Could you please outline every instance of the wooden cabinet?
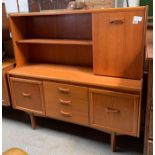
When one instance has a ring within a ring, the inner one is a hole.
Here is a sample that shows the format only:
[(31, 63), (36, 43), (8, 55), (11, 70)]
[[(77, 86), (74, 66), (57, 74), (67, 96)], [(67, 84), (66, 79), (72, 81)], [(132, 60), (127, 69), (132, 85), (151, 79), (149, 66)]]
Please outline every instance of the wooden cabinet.
[(70, 85), (62, 84), (51, 82), (44, 82), (45, 103), (46, 111), (46, 115), (50, 117), (56, 118), (58, 119), (67, 121), (80, 124), (88, 125), (88, 90), (86, 87), (82, 87)]
[(149, 139), (153, 139), (153, 109), (150, 110), (150, 114), (149, 127)]
[(11, 91), (11, 95), (13, 99), (13, 104), (14, 108), (15, 108), (26, 111), (30, 112), (34, 112), (39, 114), (43, 114), (45, 113), (44, 109), (43, 92), (42, 87), (42, 83), (41, 81), (33, 80), (28, 80), (24, 79), (16, 78), (11, 77), (10, 80)]
[(144, 154), (147, 155), (153, 155), (153, 59), (151, 56), (148, 60), (148, 85), (147, 98), (146, 113), (145, 128), (145, 132), (144, 149)]
[(96, 89), (90, 89), (90, 121), (91, 121), (90, 125), (93, 127), (105, 130), (112, 131), (110, 132), (124, 133), (130, 135), (138, 136), (139, 134), (140, 112), (139, 97), (138, 95), (122, 93), (104, 90)]
[(14, 59), (7, 59), (6, 61), (2, 63), (2, 105), (5, 106), (9, 106), (11, 105), (10, 92), (8, 84), (8, 80), (7, 75), (8, 71), (14, 68), (15, 64), (15, 63)]
[(139, 137), (140, 125), (140, 115), (142, 83), (143, 79), (142, 74), (143, 66), (144, 44), (146, 12), (146, 7), (135, 7), (133, 8), (104, 9), (70, 10), (57, 10), (46, 12), (24, 13), (18, 13), (10, 14), (9, 19), (12, 34), (16, 60), (17, 65), (15, 69), (9, 72), (10, 85), (14, 108), (20, 109), (31, 113), (30, 117), (32, 121), (32, 126), (34, 126), (34, 119), (33, 115), (38, 114), (43, 114), (48, 117), (79, 124), (87, 126), (111, 133), (112, 137), (112, 148), (114, 148), (115, 134), (120, 133)]
[(9, 96), (8, 87), (7, 80), (5, 74), (7, 73), (3, 72), (2, 75), (2, 104), (6, 106), (9, 106), (10, 105), (10, 101)]
[(153, 155), (153, 141), (151, 140), (149, 140), (147, 146), (148, 144), (147, 155)]
[[(144, 34), (145, 26), (145, 15), (144, 11), (140, 10), (128, 11), (128, 12), (122, 10), (118, 11), (110, 11), (99, 13), (95, 13), (92, 15), (93, 25), (93, 65), (94, 73), (100, 75), (119, 77), (125, 78), (140, 79), (142, 78), (143, 72), (144, 49), (144, 42), (145, 32)], [(136, 18), (141, 18), (140, 21), (135, 22)]]

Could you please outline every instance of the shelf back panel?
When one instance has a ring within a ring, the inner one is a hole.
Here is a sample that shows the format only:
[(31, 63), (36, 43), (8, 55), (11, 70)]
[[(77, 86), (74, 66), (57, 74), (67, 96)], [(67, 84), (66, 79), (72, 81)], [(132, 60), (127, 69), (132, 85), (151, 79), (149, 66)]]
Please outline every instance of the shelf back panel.
[(92, 66), (92, 46), (74, 45), (53, 45), (45, 44), (47, 45), (41, 44), (32, 44), (30, 45), (29, 46), (29, 50), (28, 54), (29, 56), (29, 60), (27, 60), (31, 63), (51, 63), (67, 65), (71, 65), (88, 66)]
[[(53, 39), (80, 39), (91, 40), (92, 38), (92, 19), (91, 14), (68, 14), (70, 15), (49, 16), (51, 15), (43, 16), (34, 16), (18, 17), (14, 17), (13, 19), (15, 22), (19, 30), (22, 34), (24, 38), (32, 39), (33, 38)], [(22, 22), (22, 27), (17, 25)]]

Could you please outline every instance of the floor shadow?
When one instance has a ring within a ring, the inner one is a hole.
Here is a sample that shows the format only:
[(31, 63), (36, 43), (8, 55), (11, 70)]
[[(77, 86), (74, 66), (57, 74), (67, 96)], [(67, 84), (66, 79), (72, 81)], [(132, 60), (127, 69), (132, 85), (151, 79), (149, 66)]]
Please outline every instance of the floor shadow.
[[(37, 128), (42, 127), (42, 128), (46, 128), (57, 131), (67, 133), (81, 137), (101, 143), (110, 145), (110, 135), (106, 133), (93, 129), (86, 127), (74, 124), (56, 120), (48, 118), (36, 117), (37, 124)], [(142, 132), (140, 138), (137, 138), (129, 136), (117, 136), (117, 152), (125, 152), (128, 150), (140, 153), (143, 153), (143, 147), (144, 135)], [(9, 107), (3, 107), (2, 114), (3, 118), (5, 118), (17, 121), (30, 125), (30, 120), (28, 114), (18, 110), (15, 110)]]

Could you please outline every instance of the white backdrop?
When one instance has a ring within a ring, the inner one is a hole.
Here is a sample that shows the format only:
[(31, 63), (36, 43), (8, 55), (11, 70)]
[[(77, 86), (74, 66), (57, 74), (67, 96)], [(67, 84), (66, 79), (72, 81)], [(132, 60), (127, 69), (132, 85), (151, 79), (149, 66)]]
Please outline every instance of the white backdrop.
[[(7, 13), (18, 12), (17, 5), (17, 4), (16, 0), (2, 0), (5, 1), (6, 9)], [(28, 12), (28, 0), (18, 0), (19, 2), (20, 13), (21, 12)]]
[[(16, 12), (18, 12), (16, 1), (17, 0), (3, 0), (6, 4), (6, 9), (7, 13)], [(21, 12), (28, 12), (28, 0), (19, 0), (20, 13)], [(126, 0), (114, 0), (116, 1), (115, 5), (116, 3), (116, 6), (126, 6)], [(141, 0), (129, 0), (129, 5), (132, 6), (138, 6), (140, 1)]]
[[(135, 6), (139, 6), (140, 2), (140, 0), (127, 0), (129, 1), (129, 5), (130, 7)], [(114, 0), (117, 1), (115, 4), (117, 3), (117, 6), (124, 7), (122, 6), (126, 7), (127, 6), (126, 3), (127, 5), (126, 0)]]

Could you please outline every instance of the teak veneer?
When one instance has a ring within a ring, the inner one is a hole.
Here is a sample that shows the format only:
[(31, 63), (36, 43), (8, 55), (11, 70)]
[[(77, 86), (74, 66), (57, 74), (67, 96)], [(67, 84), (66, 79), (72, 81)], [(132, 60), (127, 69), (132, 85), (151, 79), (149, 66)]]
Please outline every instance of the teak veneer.
[[(14, 108), (25, 111), (30, 114), (32, 128), (36, 127), (34, 116), (39, 116), (48, 117), (68, 122), (79, 124), (107, 132), (111, 134), (111, 148), (115, 152), (116, 140), (116, 134), (123, 134), (139, 137), (140, 129), (141, 94), (143, 78), (142, 74), (145, 42), (146, 14), (147, 7), (135, 7), (131, 8), (80, 10), (66, 10), (50, 11), (31, 13), (20, 13), (10, 14), (9, 19), (13, 40), (16, 62), (16, 68), (9, 72), (9, 81), (12, 99)], [(141, 18), (137, 23), (134, 19)]]
[(26, 65), (21, 67), (15, 68), (16, 69), (10, 71), (9, 74), (13, 76), (27, 78), (32, 77), (32, 78), (41, 80), (43, 79), (47, 80), (51, 80), (61, 82), (73, 83), (78, 85), (78, 84), (87, 86), (100, 87), (107, 88), (111, 88), (116, 89), (122, 91), (126, 91), (136, 93), (140, 92), (142, 88), (142, 80), (136, 80), (130, 79), (118, 78), (103, 76), (98, 76), (93, 74), (93, 72), (92, 68), (88, 67), (74, 66), (47, 64), (28, 64)]
[(8, 72), (9, 71), (15, 67), (15, 60), (12, 58), (8, 58), (10, 59), (6, 59), (2, 64), (2, 105), (5, 106), (10, 106), (11, 104), (10, 93), (8, 84), (8, 80), (7, 76)]
[(65, 40), (59, 39), (55, 40), (57, 39), (28, 39), (26, 40), (21, 40), (16, 42), (19, 43), (23, 43), (27, 44), (25, 43), (30, 44), (57, 44), (62, 45), (60, 44), (64, 45), (62, 44), (67, 45), (92, 45), (92, 41), (84, 40), (67, 40), (63, 39)]

